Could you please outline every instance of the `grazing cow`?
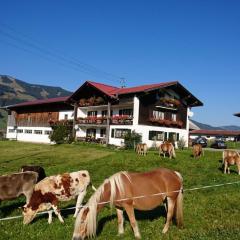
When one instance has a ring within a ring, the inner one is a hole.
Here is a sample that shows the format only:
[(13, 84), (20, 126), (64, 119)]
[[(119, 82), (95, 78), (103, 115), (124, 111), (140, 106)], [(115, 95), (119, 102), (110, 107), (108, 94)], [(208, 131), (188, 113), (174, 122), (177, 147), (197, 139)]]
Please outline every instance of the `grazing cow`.
[(147, 152), (147, 144), (143, 143), (144, 144), (137, 144), (136, 149), (137, 154), (146, 156)]
[(37, 182), (38, 182), (45, 178), (46, 176), (44, 169), (40, 166), (35, 166), (25, 165), (27, 166), (22, 166), (21, 168), (21, 172), (31, 171), (36, 172), (38, 173), (38, 177)]
[(225, 157), (236, 157), (234, 156), (240, 157), (240, 156), (239, 152), (238, 152), (234, 150), (224, 150), (223, 153), (222, 158), (222, 162), (224, 165), (224, 161)]
[(228, 169), (228, 174), (230, 174), (230, 165), (237, 165), (238, 171), (239, 176), (240, 174), (240, 157), (236, 155), (234, 156), (228, 156), (224, 158), (224, 173), (225, 175)]
[(193, 157), (195, 158), (200, 157), (204, 155), (203, 149), (201, 144), (194, 144), (193, 149)]
[(0, 201), (3, 200), (13, 199), (23, 194), (26, 198), (26, 203), (29, 203), (33, 190), (34, 186), (35, 185), (37, 181), (38, 175), (36, 172), (28, 171), (26, 172), (19, 173), (15, 173), (13, 174), (0, 176)]
[[(23, 223), (28, 224), (32, 221), (38, 212), (48, 210), (52, 208), (55, 214), (57, 215), (60, 222), (64, 222), (59, 209), (57, 205), (59, 201), (68, 201), (77, 197), (76, 209), (75, 212), (74, 217), (76, 217), (79, 210), (84, 197), (86, 194), (87, 187), (90, 183), (90, 177), (88, 171), (84, 170), (78, 172), (66, 173), (59, 175), (47, 177), (35, 185), (34, 190), (30, 199), (29, 203), (23, 207), (23, 216), (24, 218)], [(48, 221), (49, 225), (52, 221), (52, 211), (48, 211), (49, 215)]]
[(165, 141), (167, 142), (162, 143), (159, 147), (159, 156), (160, 156), (162, 152), (164, 156), (165, 159), (165, 156), (166, 152), (169, 156), (171, 160), (172, 157), (176, 158), (175, 150), (173, 144), (169, 142)]

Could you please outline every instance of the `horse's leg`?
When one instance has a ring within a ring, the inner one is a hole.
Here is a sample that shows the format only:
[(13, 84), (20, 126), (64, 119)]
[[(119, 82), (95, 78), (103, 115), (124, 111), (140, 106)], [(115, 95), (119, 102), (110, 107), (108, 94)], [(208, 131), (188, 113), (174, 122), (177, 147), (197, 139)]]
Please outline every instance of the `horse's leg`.
[(225, 162), (224, 165), (224, 174), (226, 174), (227, 168), (227, 162)]
[(118, 234), (120, 235), (124, 233), (124, 221), (123, 210), (117, 208), (116, 211), (117, 211), (118, 223)]
[(86, 188), (83, 192), (79, 193), (78, 198), (77, 196), (77, 201), (75, 210), (74, 217), (77, 217), (78, 212), (80, 211), (81, 205), (82, 202), (84, 197), (86, 194)]
[(172, 219), (174, 211), (174, 208), (176, 200), (174, 200), (169, 197), (167, 197), (168, 210), (167, 215), (167, 219), (164, 227), (162, 233), (166, 234), (165, 233), (167, 232)]
[(141, 239), (141, 237), (138, 226), (137, 222), (135, 218), (135, 216), (134, 209), (132, 205), (128, 205), (124, 206), (127, 213), (128, 217), (130, 221), (130, 223), (134, 232), (134, 234), (135, 238), (140, 239)]

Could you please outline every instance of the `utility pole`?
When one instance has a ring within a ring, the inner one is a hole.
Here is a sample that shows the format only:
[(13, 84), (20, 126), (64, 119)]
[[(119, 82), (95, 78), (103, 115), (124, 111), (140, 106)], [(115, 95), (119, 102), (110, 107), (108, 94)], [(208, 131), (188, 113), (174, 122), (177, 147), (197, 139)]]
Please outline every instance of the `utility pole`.
[(126, 86), (126, 79), (122, 77), (121, 79), (120, 77), (120, 84), (121, 88), (125, 88)]

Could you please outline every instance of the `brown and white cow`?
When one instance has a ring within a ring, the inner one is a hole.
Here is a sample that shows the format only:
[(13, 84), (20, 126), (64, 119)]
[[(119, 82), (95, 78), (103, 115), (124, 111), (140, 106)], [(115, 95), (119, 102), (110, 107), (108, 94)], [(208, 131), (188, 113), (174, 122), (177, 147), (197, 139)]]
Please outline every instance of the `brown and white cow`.
[(200, 157), (204, 155), (204, 152), (201, 144), (194, 144), (193, 149), (193, 157), (195, 158)]
[[(24, 218), (23, 223), (28, 224), (32, 221), (38, 212), (53, 209), (54, 213), (57, 215), (60, 222), (64, 222), (59, 210), (58, 205), (58, 201), (68, 201), (77, 197), (76, 209), (74, 216), (75, 218), (80, 209), (83, 199), (86, 194), (87, 187), (90, 183), (90, 178), (89, 174), (87, 170), (77, 171), (79, 172), (66, 173), (59, 175), (47, 177), (35, 185), (34, 190), (30, 199), (29, 203), (23, 207), (23, 216)], [(48, 221), (49, 225), (52, 221), (52, 211), (48, 211), (49, 215)]]
[(30, 198), (32, 194), (33, 190), (38, 178), (38, 174), (36, 172), (28, 171), (27, 172), (15, 173), (13, 174), (0, 176), (0, 201), (3, 200), (13, 199), (16, 198), (21, 195), (25, 195), (26, 197), (26, 203), (29, 203)]

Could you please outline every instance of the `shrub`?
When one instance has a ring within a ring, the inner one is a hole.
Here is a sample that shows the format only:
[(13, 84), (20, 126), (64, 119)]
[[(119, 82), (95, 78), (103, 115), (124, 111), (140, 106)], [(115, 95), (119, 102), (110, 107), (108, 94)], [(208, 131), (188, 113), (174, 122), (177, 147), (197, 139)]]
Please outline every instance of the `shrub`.
[(139, 143), (141, 142), (141, 135), (137, 133), (134, 131), (130, 132), (128, 132), (124, 137), (125, 148), (128, 149), (135, 149), (135, 146)]
[(181, 137), (178, 142), (178, 148), (183, 150), (186, 144), (186, 140), (183, 138), (185, 137)]
[(55, 125), (53, 126), (52, 127), (53, 131), (51, 135), (49, 137), (51, 141), (57, 143), (57, 144), (66, 143), (71, 143), (73, 141), (72, 134), (72, 128), (71, 126), (63, 125)]

